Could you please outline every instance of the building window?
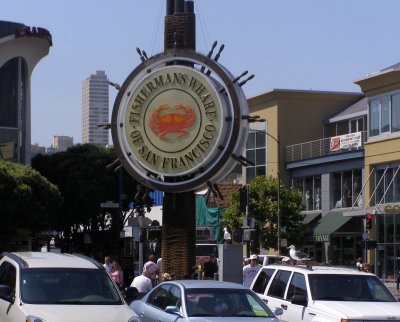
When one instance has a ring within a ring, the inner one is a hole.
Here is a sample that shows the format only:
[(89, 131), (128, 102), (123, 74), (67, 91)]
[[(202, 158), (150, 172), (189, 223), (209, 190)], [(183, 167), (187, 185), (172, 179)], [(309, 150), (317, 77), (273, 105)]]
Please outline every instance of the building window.
[(377, 136), (383, 134), (396, 132), (400, 132), (400, 93), (395, 94), (387, 95), (374, 99), (370, 100), (369, 105), (369, 111), (370, 127), (369, 134), (372, 138), (372, 136)]
[(257, 130), (250, 130), (248, 137), (246, 148), (246, 158), (254, 164), (254, 166), (246, 166), (246, 182), (248, 183), (252, 181), (256, 176), (266, 176), (266, 136), (265, 131)]
[(298, 190), (302, 196), (302, 203), (304, 206), (306, 211), (319, 210), (321, 209), (321, 175), (313, 176), (298, 177), (293, 179), (292, 186)]
[(358, 207), (362, 207), (362, 197), (363, 196), (359, 195), (362, 187), (362, 169), (353, 170), (331, 173), (332, 208), (339, 208)]
[(375, 205), (383, 204), (388, 203), (400, 202), (400, 174), (399, 165), (391, 165), (390, 167), (382, 166), (376, 168), (375, 174), (373, 178), (373, 182), (372, 193), (374, 194), (372, 200)]

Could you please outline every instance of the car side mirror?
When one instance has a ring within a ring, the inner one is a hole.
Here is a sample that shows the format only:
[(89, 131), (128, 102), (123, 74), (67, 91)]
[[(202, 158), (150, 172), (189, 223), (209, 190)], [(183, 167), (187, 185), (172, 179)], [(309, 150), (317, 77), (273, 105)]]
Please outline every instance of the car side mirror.
[(304, 295), (294, 295), (291, 300), (291, 303), (294, 304), (303, 306), (307, 306), (308, 300), (307, 302), (307, 297)]
[(6, 285), (2, 284), (1, 286), (0, 284), (0, 298), (11, 303), (15, 302), (14, 301), (14, 295), (12, 291), (10, 289), (8, 285)]
[(182, 315), (179, 308), (176, 306), (167, 306), (164, 311), (167, 313), (179, 315), (177, 316), (182, 317)]

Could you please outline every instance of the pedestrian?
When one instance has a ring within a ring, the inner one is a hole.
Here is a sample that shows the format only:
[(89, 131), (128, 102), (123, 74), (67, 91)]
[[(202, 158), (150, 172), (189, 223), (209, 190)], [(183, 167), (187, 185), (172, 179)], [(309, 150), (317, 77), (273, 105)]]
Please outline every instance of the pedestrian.
[(363, 258), (359, 257), (356, 263), (356, 268), (361, 271), (362, 269), (362, 259)]
[(150, 278), (152, 282), (153, 287), (154, 286), (158, 283), (156, 283), (157, 279), (157, 275), (159, 271), (157, 264), (155, 262), (155, 256), (151, 254), (150, 256), (149, 254), (148, 261), (144, 264), (143, 269), (143, 271), (146, 271), (149, 275)]
[(198, 280), (199, 278), (199, 267), (196, 265), (195, 264), (192, 268), (192, 270), (191, 274), (190, 279), (193, 279)]
[(117, 261), (114, 260), (112, 263), (112, 268), (111, 273), (110, 273), (113, 280), (118, 287), (121, 288), (123, 287), (123, 273), (122, 269)]
[(214, 279), (214, 274), (217, 273), (218, 273), (218, 266), (217, 261), (214, 254), (210, 254), (209, 259), (208, 261), (204, 263), (203, 267), (204, 271), (204, 279)]
[(254, 254), (250, 256), (250, 264), (247, 265), (243, 267), (243, 285), (249, 288), (250, 288), (251, 284), (257, 273), (260, 269), (261, 267), (258, 263), (258, 256)]
[(111, 259), (109, 256), (105, 256), (104, 260), (104, 264), (103, 265), (109, 274), (110, 273), (111, 273), (112, 268), (112, 264)]
[(136, 276), (133, 280), (130, 286), (135, 287), (138, 291), (138, 295), (137, 299), (141, 298), (148, 292), (152, 289), (152, 282), (150, 278), (150, 273), (145, 270), (144, 270), (141, 275)]

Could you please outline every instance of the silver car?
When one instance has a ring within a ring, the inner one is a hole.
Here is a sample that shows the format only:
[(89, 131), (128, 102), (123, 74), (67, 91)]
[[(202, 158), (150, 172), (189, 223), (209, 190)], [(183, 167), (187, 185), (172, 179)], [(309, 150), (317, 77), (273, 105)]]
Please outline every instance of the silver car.
[(282, 314), (282, 308), (277, 308), (274, 314), (267, 306), (254, 292), (240, 284), (207, 280), (179, 280), (164, 282), (158, 285), (148, 293), (141, 299), (132, 302), (130, 306), (140, 318), (144, 322), (152, 322), (161, 321), (165, 322), (186, 321), (252, 321), (256, 320), (265, 321), (280, 322), (276, 316)]

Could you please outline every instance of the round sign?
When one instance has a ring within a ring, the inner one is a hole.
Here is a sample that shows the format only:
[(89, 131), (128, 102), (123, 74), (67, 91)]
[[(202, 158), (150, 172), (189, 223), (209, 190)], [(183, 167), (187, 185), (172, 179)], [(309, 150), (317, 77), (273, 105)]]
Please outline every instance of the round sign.
[(145, 61), (132, 72), (122, 86), (115, 101), (112, 118), (112, 130), (113, 140), (123, 166), (142, 184), (151, 188), (171, 192), (176, 192), (199, 189), (207, 185), (215, 183), (232, 170), (243, 150), (247, 137), (248, 128), (247, 119), (240, 116), (248, 114), (247, 102), (240, 86), (234, 83), (232, 75), (218, 63), (200, 54), (190, 51), (175, 52), (160, 54)]

